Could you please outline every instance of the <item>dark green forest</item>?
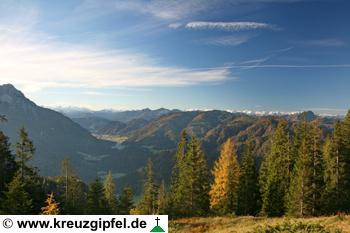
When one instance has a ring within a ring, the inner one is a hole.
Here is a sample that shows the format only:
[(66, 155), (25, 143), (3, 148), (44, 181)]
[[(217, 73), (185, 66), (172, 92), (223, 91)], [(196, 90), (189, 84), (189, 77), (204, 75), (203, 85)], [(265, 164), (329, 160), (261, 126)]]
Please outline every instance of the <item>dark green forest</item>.
[(174, 162), (170, 183), (155, 178), (157, 173), (153, 165), (153, 161), (149, 160), (143, 171), (143, 192), (136, 202), (131, 188), (127, 186), (123, 187), (121, 193), (116, 194), (116, 188), (111, 171), (102, 181), (99, 177), (89, 184), (83, 182), (67, 158), (56, 165), (62, 169), (59, 177), (41, 177), (37, 168), (32, 165), (32, 160), (35, 155), (35, 146), (24, 128), (19, 130), (19, 139), (15, 146), (15, 150), (11, 151), (8, 137), (0, 131), (0, 214), (168, 214), (172, 218), (200, 216), (215, 216), (238, 215), (267, 216), (271, 217), (288, 215), (296, 217), (330, 215), (350, 212), (350, 110), (344, 120), (336, 122), (331, 132), (323, 133), (317, 119), (310, 121), (305, 119), (291, 126), (284, 119), (280, 120), (276, 129), (270, 138), (271, 144), (267, 153), (261, 163), (257, 161), (253, 149), (255, 140), (248, 136), (244, 142), (244, 149), (238, 153), (234, 140), (229, 139), (222, 144), (220, 154), (214, 166), (210, 168), (200, 141), (195, 135), (190, 135), (183, 131), (179, 140), (176, 153), (172, 155)]

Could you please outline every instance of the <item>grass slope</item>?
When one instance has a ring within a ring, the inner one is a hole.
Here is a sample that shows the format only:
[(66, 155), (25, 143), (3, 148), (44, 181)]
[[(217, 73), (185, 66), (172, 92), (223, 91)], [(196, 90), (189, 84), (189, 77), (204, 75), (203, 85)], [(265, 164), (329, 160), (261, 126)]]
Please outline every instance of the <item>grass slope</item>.
[(172, 233), (205, 233), (203, 232), (212, 233), (255, 233), (290, 232), (297, 232), (312, 233), (316, 232), (325, 233), (331, 233), (350, 232), (350, 216), (334, 216), (332, 217), (304, 218), (303, 219), (293, 218), (275, 218), (253, 217), (223, 217), (201, 218), (195, 218), (181, 219), (169, 222), (169, 232)]

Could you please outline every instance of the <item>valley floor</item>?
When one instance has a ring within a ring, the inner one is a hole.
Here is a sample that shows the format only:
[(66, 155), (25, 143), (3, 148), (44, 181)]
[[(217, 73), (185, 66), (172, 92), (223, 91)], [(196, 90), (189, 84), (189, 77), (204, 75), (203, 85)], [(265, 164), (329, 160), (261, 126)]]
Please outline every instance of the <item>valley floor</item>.
[[(309, 232), (340, 233), (338, 232), (350, 233), (350, 216), (333, 216), (331, 217), (305, 218), (276, 218), (254, 217), (221, 217), (199, 218), (180, 219), (175, 221), (170, 221), (169, 226), (169, 232), (172, 233), (243, 233), (284, 232), (302, 232), (306, 233)], [(269, 230), (268, 226), (275, 226), (279, 225), (283, 227), (287, 226), (299, 226), (297, 224), (305, 226), (306, 230), (289, 230), (285, 231), (281, 230)], [(321, 228), (325, 230), (319, 230), (318, 228)]]

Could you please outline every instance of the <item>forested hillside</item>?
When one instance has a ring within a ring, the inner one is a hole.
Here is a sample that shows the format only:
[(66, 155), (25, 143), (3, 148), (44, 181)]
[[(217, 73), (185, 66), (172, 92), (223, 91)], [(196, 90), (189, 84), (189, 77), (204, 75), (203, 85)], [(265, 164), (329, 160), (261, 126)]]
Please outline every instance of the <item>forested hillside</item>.
[[(227, 139), (220, 147), (220, 152), (213, 167), (209, 165), (207, 156), (198, 137), (182, 129), (176, 152), (172, 156), (174, 163), (171, 169), (171, 178), (169, 183), (165, 182), (152, 160), (148, 159), (147, 165), (139, 172), (144, 175), (135, 182), (143, 183), (141, 198), (134, 204), (132, 189), (126, 185), (117, 196), (112, 171), (105, 175), (103, 184), (98, 177), (88, 184), (83, 183), (68, 159), (61, 160), (61, 176), (49, 177), (40, 176), (38, 170), (31, 162), (35, 154), (35, 147), (26, 130), (22, 127), (19, 132), (19, 139), (15, 146), (15, 153), (11, 152), (8, 138), (2, 133), (0, 159), (2, 171), (1, 188), (1, 212), (23, 214), (44, 212), (50, 208), (41, 207), (47, 194), (47, 205), (54, 205), (55, 213), (108, 214), (112, 213), (151, 214), (169, 214), (171, 218), (207, 216), (245, 215), (276, 217), (285, 215), (298, 217), (328, 215), (350, 212), (350, 200), (348, 195), (350, 188), (350, 114), (350, 110), (344, 120), (336, 121), (331, 132), (322, 130), (319, 119), (303, 117), (292, 124), (282, 117), (278, 122), (276, 129), (268, 137), (270, 145), (260, 165), (256, 162), (257, 158), (253, 149), (256, 142), (250, 133), (242, 142), (243, 151), (239, 151), (233, 138)], [(54, 196), (61, 202), (60, 207), (55, 200)]]
[[(323, 138), (332, 131), (334, 123), (337, 119), (333, 117), (319, 117), (310, 112), (288, 115), (272, 115), (260, 116), (241, 113), (232, 113), (224, 111), (184, 111), (156, 110), (132, 111), (124, 115), (123, 122), (112, 120), (86, 112), (80, 115), (81, 118), (73, 118), (78, 124), (61, 114), (46, 108), (39, 107), (11, 85), (2, 85), (0, 91), (0, 113), (5, 114), (9, 121), (0, 124), (0, 127), (9, 138), (13, 146), (18, 139), (18, 131), (23, 125), (27, 130), (37, 149), (32, 163), (39, 168), (42, 175), (55, 176), (59, 174), (59, 162), (68, 157), (85, 182), (89, 182), (97, 176), (103, 178), (111, 169), (114, 179), (120, 184), (117, 189), (125, 185), (131, 185), (138, 196), (142, 190), (142, 186), (139, 181), (142, 177), (141, 171), (150, 157), (153, 161), (155, 169), (159, 172), (155, 176), (159, 182), (162, 178), (168, 186), (170, 182), (171, 170), (174, 164), (172, 157), (176, 150), (176, 146), (180, 138), (181, 131), (185, 128), (189, 135), (196, 135), (201, 142), (202, 148), (208, 160), (208, 166), (211, 168), (218, 157), (220, 146), (229, 138), (233, 139), (238, 158), (241, 163), (245, 140), (249, 137), (252, 142), (252, 149), (256, 164), (260, 165), (261, 161), (268, 153), (271, 143), (271, 137), (281, 119), (285, 119), (291, 136), (294, 134), (293, 127), (304, 118), (309, 121), (317, 119), (320, 123)], [(97, 138), (109, 140), (98, 140)]]

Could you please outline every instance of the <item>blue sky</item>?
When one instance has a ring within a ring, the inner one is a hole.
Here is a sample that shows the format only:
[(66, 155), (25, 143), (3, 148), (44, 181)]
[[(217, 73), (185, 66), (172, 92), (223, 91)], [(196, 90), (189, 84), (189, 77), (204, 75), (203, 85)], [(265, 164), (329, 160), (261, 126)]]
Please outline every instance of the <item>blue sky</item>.
[(177, 0), (170, 1), (158, 0), (125, 0), (13, 1), (3, 0), (0, 4), (0, 82), (13, 84), (39, 105), (50, 106), (76, 106), (94, 109), (138, 109), (142, 108), (219, 109), (265, 111), (297, 111), (310, 109), (320, 113), (341, 113), (350, 107), (350, 2), (346, 0)]

